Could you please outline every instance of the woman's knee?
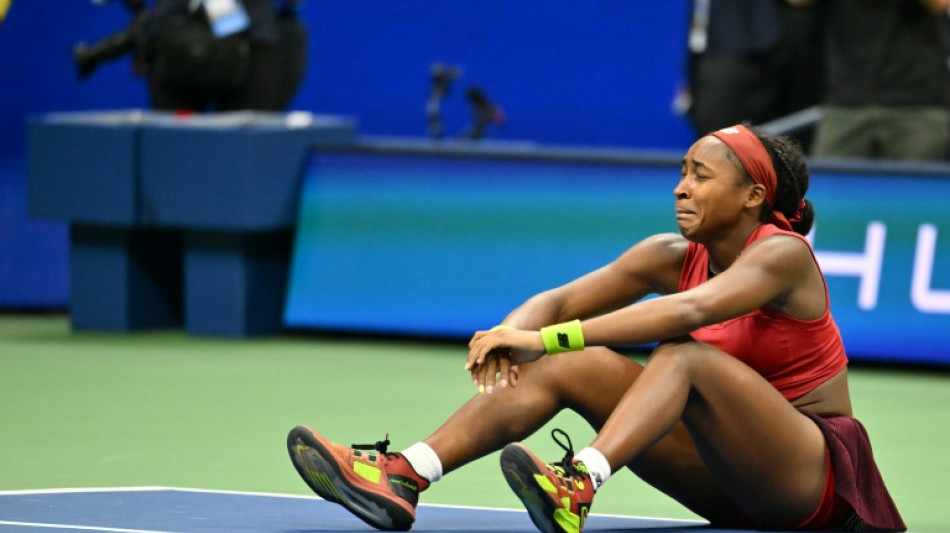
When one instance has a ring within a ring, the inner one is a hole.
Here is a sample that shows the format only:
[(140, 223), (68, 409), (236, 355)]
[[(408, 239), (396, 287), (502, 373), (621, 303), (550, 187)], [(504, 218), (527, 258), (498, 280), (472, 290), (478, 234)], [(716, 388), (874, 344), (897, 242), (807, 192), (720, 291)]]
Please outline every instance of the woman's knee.
[(661, 360), (669, 363), (686, 364), (695, 364), (699, 359), (713, 347), (700, 342), (688, 336), (685, 336), (660, 342), (650, 356), (650, 361)]
[(533, 386), (538, 386), (558, 394), (567, 406), (577, 403), (587, 403), (586, 397), (593, 391), (604, 397), (616, 396), (617, 400), (629, 388), (639, 375), (643, 368), (639, 363), (614, 351), (604, 347), (589, 347), (582, 351), (557, 354), (553, 356), (546, 356), (536, 362), (525, 365), (520, 368), (519, 384), (531, 382)]
[(700, 387), (705, 378), (733, 365), (737, 360), (713, 346), (686, 336), (661, 342), (652, 353), (648, 361), (647, 366), (654, 365), (665, 370), (677, 372), (689, 383), (692, 393), (696, 387)]

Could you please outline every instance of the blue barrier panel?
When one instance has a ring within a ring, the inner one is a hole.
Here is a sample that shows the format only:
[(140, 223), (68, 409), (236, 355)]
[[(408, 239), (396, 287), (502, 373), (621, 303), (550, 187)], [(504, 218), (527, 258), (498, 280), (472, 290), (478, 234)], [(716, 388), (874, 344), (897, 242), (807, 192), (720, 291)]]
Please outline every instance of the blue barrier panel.
[[(343, 117), (249, 112), (234, 112), (218, 114), (154, 119), (141, 131), (141, 157), (142, 219), (147, 224), (166, 227), (179, 227), (226, 231), (270, 231), (292, 228), (295, 222), (301, 176), (309, 147), (318, 142), (355, 143), (356, 131), (354, 120)], [(302, 123), (296, 123), (294, 117), (303, 115)]]
[(70, 311), (73, 326), (79, 329), (128, 330), (185, 326), (189, 333), (238, 336), (279, 333), (301, 174), (311, 143), (324, 142), (346, 143), (355, 141), (355, 121), (347, 118), (295, 113), (240, 112), (179, 116), (170, 112), (133, 111), (57, 113), (35, 118), (30, 125), (29, 206), (35, 216), (64, 219), (70, 223)]
[[(679, 154), (651, 155), (611, 151), (583, 151), (536, 148), (437, 146), (428, 143), (369, 141), (348, 150), (326, 148), (315, 152), (304, 182), (284, 320), (288, 327), (466, 338), (476, 329), (491, 327), (526, 298), (606, 264), (640, 239), (657, 232), (676, 232), (672, 190), (679, 178)], [(950, 364), (950, 281), (950, 236), (950, 222), (945, 215), (950, 189), (945, 166), (913, 171), (908, 167), (815, 164), (809, 198), (815, 203), (818, 217), (812, 238), (832, 296), (832, 308), (853, 359)]]
[(29, 168), (28, 197), (30, 214), (39, 217), (57, 219), (68, 219), (74, 222), (131, 226), (137, 222), (138, 210), (139, 136), (141, 121), (134, 112), (107, 112), (94, 114), (78, 113), (55, 113), (31, 118), (28, 124), (29, 134)]

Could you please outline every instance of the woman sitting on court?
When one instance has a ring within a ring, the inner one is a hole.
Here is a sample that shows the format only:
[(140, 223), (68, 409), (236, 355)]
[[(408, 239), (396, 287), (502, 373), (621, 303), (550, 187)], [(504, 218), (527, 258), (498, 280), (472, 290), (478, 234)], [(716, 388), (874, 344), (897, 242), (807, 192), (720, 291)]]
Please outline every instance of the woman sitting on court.
[[(679, 234), (661, 234), (642, 240), (611, 263), (572, 282), (529, 298), (494, 328), (474, 334), (466, 366), (479, 392), (429, 437), (398, 454), (385, 452), (386, 440), (367, 452), (333, 443), (306, 427), (294, 428), (287, 439), (293, 464), (312, 489), (325, 499), (338, 502), (377, 529), (407, 530), (413, 524), (418, 494), (449, 471), (502, 448), (502, 472), (540, 531), (580, 532), (595, 495), (613, 473), (624, 466), (714, 525), (736, 527), (902, 531), (906, 528), (880, 477), (864, 427), (852, 417), (844, 347), (831, 313), (826, 283), (805, 237), (815, 216), (806, 196), (809, 174), (801, 151), (789, 141), (737, 126), (714, 132), (693, 144), (683, 159), (681, 178), (673, 190)], [(596, 438), (575, 455), (567, 435), (553, 434), (568, 453), (560, 463), (545, 464), (519, 443), (564, 408), (575, 410), (598, 431)], [(650, 344), (658, 343), (645, 366), (604, 347)]]

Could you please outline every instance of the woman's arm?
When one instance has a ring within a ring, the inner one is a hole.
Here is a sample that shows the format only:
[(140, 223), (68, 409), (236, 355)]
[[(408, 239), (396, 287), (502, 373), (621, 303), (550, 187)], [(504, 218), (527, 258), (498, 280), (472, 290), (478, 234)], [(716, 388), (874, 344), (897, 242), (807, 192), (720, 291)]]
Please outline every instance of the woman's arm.
[(950, 6), (950, 0), (919, 0), (923, 5), (932, 12), (939, 15), (946, 15)]
[[(819, 273), (806, 243), (797, 238), (789, 236), (772, 236), (753, 243), (729, 268), (707, 282), (690, 290), (636, 303), (609, 313), (591, 318), (581, 324), (586, 345), (639, 345), (681, 336), (701, 327), (740, 316), (769, 304), (791, 315), (812, 314), (817, 305), (824, 306), (824, 292), (820, 285), (809, 284), (808, 297), (795, 293), (795, 288), (804, 287), (806, 280), (814, 280)], [(498, 347), (512, 348), (516, 364), (535, 359), (545, 352), (539, 331), (478, 332), (470, 344), (468, 368), (477, 369), (484, 361), (487, 354)], [(794, 302), (795, 308), (789, 308), (788, 302)]]
[(579, 318), (583, 319), (614, 311), (653, 293), (667, 294), (676, 291), (686, 248), (686, 240), (675, 234), (662, 234), (647, 238), (632, 247), (611, 263), (562, 286), (535, 295), (511, 312), (501, 323), (516, 329), (536, 330), (544, 326)]
[(471, 348), (487, 335), (494, 335), (494, 344), (486, 347), (477, 363), (472, 359), (471, 351), (465, 368), (472, 371), (474, 385), (486, 386), (486, 376), (492, 376), (487, 382), (489, 391), (497, 372), (501, 375), (501, 387), (516, 384), (517, 374), (511, 367), (536, 359), (544, 351), (521, 349), (519, 342), (502, 338), (522, 334), (537, 336), (540, 328), (547, 325), (609, 313), (654, 293), (669, 294), (677, 290), (688, 241), (678, 234), (662, 234), (647, 238), (632, 247), (610, 264), (562, 286), (535, 295), (510, 313), (502, 322), (503, 328), (476, 332), (469, 344)]
[[(605, 316), (594, 318), (583, 323), (584, 338), (589, 345), (619, 344), (638, 345), (681, 336), (701, 327), (739, 317), (766, 305), (781, 306), (790, 299), (795, 288), (801, 286), (810, 274), (817, 274), (817, 268), (806, 244), (799, 239), (789, 236), (773, 236), (754, 243), (727, 269), (707, 282), (690, 290), (638, 303)], [(815, 297), (824, 305), (824, 289)], [(797, 310), (782, 309), (789, 314), (802, 314)]]

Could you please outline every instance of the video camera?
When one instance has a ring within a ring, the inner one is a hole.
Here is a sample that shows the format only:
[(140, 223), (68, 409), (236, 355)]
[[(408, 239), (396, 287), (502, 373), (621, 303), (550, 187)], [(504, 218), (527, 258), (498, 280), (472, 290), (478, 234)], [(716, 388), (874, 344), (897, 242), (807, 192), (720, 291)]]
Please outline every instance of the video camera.
[[(118, 32), (103, 38), (91, 45), (81, 41), (75, 44), (73, 50), (73, 57), (78, 69), (79, 78), (85, 78), (93, 74), (102, 63), (116, 59), (129, 53), (133, 53), (136, 59), (135, 64), (143, 64), (148, 41), (147, 27), (151, 14), (147, 8), (145, 0), (121, 0), (125, 7), (131, 13), (132, 19), (128, 26)], [(115, 0), (92, 0), (96, 3), (101, 4)]]

